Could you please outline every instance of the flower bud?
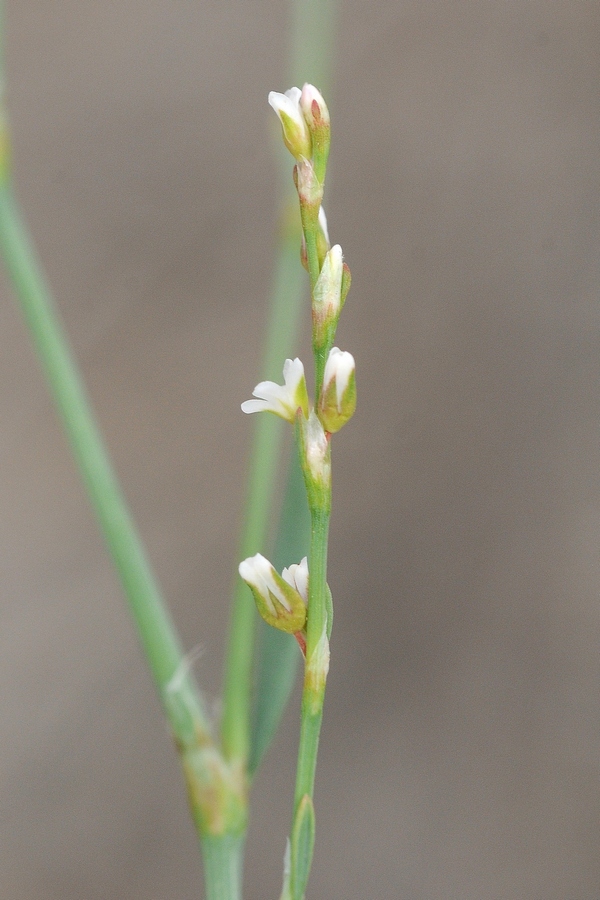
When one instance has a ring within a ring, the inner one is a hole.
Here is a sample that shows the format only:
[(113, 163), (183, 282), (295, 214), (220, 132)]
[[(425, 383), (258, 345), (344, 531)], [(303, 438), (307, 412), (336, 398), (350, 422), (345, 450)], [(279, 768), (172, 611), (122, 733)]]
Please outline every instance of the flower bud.
[(299, 100), (299, 105), (309, 129), (311, 133), (318, 129), (325, 128), (330, 126), (330, 118), (328, 109), (323, 97), (316, 87), (308, 83), (304, 83)]
[(323, 186), (318, 179), (315, 170), (313, 163), (308, 159), (302, 159), (297, 162), (294, 171), (294, 180), (298, 193), (301, 206), (301, 210), (307, 207), (313, 209), (315, 218), (323, 196)]
[(325, 366), (323, 381), (318, 407), (318, 416), (325, 430), (331, 433), (337, 432), (355, 413), (356, 403), (355, 360), (351, 354), (333, 346), (330, 352)]
[(239, 564), (239, 574), (248, 585), (253, 593), (259, 614), (270, 625), (285, 632), (294, 633), (301, 631), (304, 627), (306, 619), (306, 605), (300, 593), (283, 577), (279, 575), (269, 561), (259, 553), (244, 560)]
[(339, 244), (331, 248), (326, 255), (317, 281), (314, 289), (313, 308), (313, 327), (315, 344), (319, 347), (326, 345), (331, 334), (331, 344), (341, 309), (342, 278), (344, 273), (342, 249)]
[(324, 181), (325, 172), (330, 143), (330, 120), (328, 108), (321, 94), (313, 85), (305, 84), (301, 93), (299, 104), (312, 138), (312, 154), (319, 180)]
[(308, 415), (309, 403), (303, 365), (299, 357), (293, 360), (287, 359), (284, 364), (283, 373), (285, 384), (282, 386), (270, 381), (261, 382), (254, 388), (253, 395), (256, 399), (244, 401), (241, 406), (243, 412), (250, 414), (255, 412), (266, 411), (271, 412), (292, 423), (296, 421), (296, 416), (299, 408), (306, 419)]
[(297, 161), (310, 158), (312, 153), (312, 141), (308, 125), (300, 106), (301, 91), (295, 86), (283, 93), (271, 91), (268, 96), (268, 102), (279, 117), (282, 127), (284, 143)]
[(321, 423), (315, 413), (311, 411), (308, 419), (298, 419), (300, 431), (300, 458), (306, 486), (310, 507), (329, 508), (330, 504), (331, 469), (331, 458), (329, 441)]

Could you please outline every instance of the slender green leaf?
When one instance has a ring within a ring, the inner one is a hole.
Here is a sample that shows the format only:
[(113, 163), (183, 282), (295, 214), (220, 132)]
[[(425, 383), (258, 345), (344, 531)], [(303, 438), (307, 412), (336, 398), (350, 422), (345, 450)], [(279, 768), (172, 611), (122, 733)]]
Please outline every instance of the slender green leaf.
[(291, 840), (291, 874), (290, 881), (292, 900), (302, 900), (310, 872), (315, 838), (315, 813), (312, 798), (306, 793), (300, 801), (295, 815)]

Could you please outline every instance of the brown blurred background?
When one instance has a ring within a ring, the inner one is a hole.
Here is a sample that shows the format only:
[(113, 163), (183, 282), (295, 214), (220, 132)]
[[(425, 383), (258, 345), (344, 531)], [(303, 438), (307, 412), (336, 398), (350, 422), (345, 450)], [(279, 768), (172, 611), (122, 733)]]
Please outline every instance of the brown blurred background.
[[(336, 628), (317, 789), (318, 842), (309, 897), (333, 900), (597, 900), (600, 895), (600, 609), (600, 402), (600, 50), (600, 6), (594, 1), (347, 0), (339, 9), (331, 174), (326, 202), (332, 238), (342, 244), (354, 277), (338, 340), (357, 357), (361, 409), (337, 440), (330, 581), (336, 601)], [(218, 693), (227, 599), (232, 576), (250, 429), (238, 406), (257, 381), (275, 232), (274, 159), (266, 92), (285, 89), (288, 6), (271, 0), (104, 0), (7, 3), (9, 94), (19, 192), (116, 464), (187, 646), (204, 648), (197, 672), (212, 701)], [(190, 900), (203, 896), (200, 863), (176, 761), (124, 604), (3, 276), (0, 310), (0, 554), (0, 897), (12, 900)], [(285, 835), (289, 824), (298, 714), (297, 697), (255, 787), (246, 884), (248, 900), (278, 897)]]

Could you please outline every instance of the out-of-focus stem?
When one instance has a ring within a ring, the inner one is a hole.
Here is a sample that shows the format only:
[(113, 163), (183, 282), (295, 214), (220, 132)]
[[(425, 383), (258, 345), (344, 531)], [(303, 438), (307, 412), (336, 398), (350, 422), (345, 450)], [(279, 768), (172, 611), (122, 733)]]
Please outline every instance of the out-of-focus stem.
[[(173, 624), (146, 556), (141, 540), (130, 515), (95, 421), (82, 383), (19, 211), (10, 186), (6, 183), (0, 186), (0, 249), (20, 306), (42, 365), (110, 553), (120, 577), (154, 679), (163, 699), (174, 675), (183, 664), (184, 655)], [(196, 696), (193, 715), (198, 725), (208, 732), (208, 727), (200, 699)], [(188, 701), (195, 692), (191, 680), (187, 680)]]

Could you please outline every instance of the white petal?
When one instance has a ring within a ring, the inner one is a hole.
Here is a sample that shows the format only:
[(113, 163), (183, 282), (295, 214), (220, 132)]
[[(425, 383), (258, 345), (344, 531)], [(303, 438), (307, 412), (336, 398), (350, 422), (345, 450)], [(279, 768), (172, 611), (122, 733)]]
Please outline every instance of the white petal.
[(325, 237), (328, 245), (330, 243), (327, 220), (325, 212), (323, 206), (320, 206), (319, 210), (318, 219), (320, 225)]
[(336, 401), (338, 410), (340, 412), (343, 396), (348, 386), (349, 380), (352, 373), (355, 369), (355, 361), (352, 355), (346, 351), (341, 351), (338, 347), (333, 347), (330, 352), (325, 366), (324, 375), (324, 389), (326, 389), (334, 378), (336, 385)]
[(250, 557), (244, 560), (240, 563), (238, 568), (240, 576), (259, 593), (274, 615), (275, 609), (269, 591), (279, 597), (280, 591), (272, 590), (272, 585), (274, 585), (274, 581), (272, 576), (273, 568), (270, 562), (263, 556), (258, 552), (254, 557)]
[(266, 381), (258, 384), (253, 391), (253, 396), (272, 404), (276, 405), (284, 401), (288, 393), (285, 386), (282, 386), (270, 381)]
[(304, 370), (302, 362), (297, 358), (293, 360), (286, 359), (283, 371), (285, 383), (283, 386), (271, 381), (265, 381), (258, 384), (253, 391), (253, 396), (258, 399), (246, 401), (242, 404), (242, 410), (247, 413), (266, 411), (272, 412), (291, 422), (294, 421), (298, 407), (302, 408), (305, 413), (308, 401), (304, 379)]
[(308, 598), (308, 572), (307, 559), (305, 556), (300, 564), (293, 564), (288, 568), (284, 568), (282, 572), (282, 578), (299, 593), (306, 605)]
[(286, 388), (294, 395), (301, 381), (304, 377), (304, 369), (303, 364), (299, 358), (295, 358), (294, 360), (286, 359), (283, 368), (283, 374)]
[(294, 86), (289, 89), (285, 91), (285, 96), (289, 98), (295, 105), (299, 107), (302, 90)]
[(324, 390), (328, 387), (330, 383), (336, 375), (336, 361), (338, 356), (341, 352), (338, 347), (333, 347), (330, 351), (325, 366), (323, 380)]
[(263, 400), (257, 399), (252, 399), (245, 401), (241, 404), (241, 408), (243, 412), (249, 414), (262, 411), (269, 411), (271, 406)]
[(308, 586), (309, 572), (308, 568), (307, 557), (305, 556), (300, 563), (296, 572), (296, 580), (299, 592), (308, 601)]
[(279, 117), (282, 112), (295, 122), (304, 130), (306, 125), (299, 103), (301, 92), (298, 88), (293, 87), (284, 93), (271, 91), (268, 95), (268, 102)]

